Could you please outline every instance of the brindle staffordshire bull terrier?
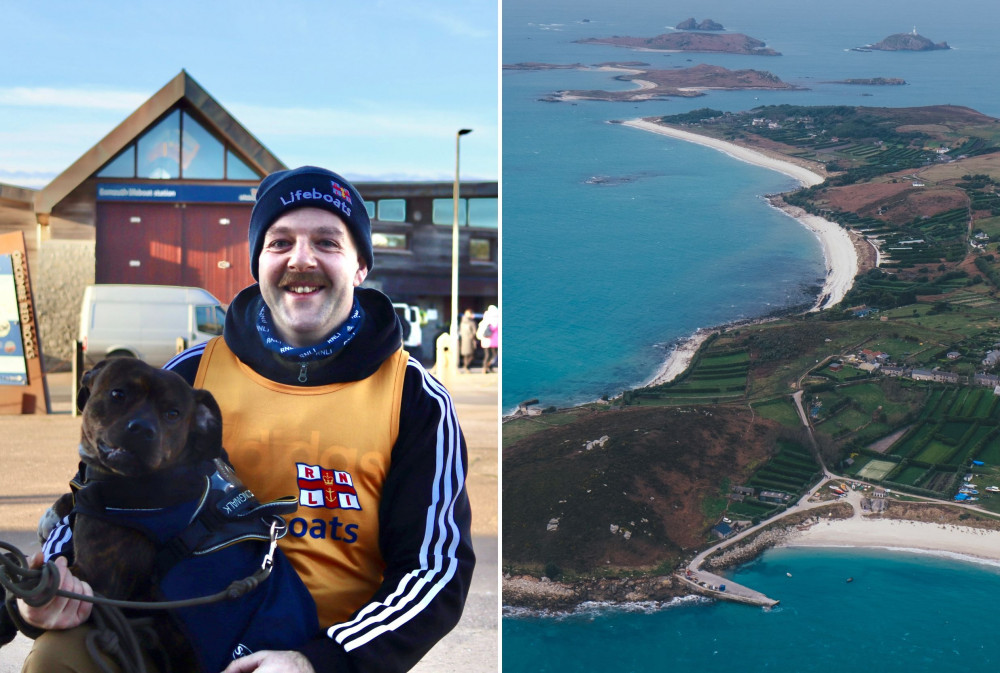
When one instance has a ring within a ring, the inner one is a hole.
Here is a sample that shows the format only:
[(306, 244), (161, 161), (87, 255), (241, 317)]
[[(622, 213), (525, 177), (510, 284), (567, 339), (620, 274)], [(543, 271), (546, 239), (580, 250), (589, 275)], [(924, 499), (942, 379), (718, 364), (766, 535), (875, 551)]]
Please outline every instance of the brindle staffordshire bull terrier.
[(222, 591), (231, 582), (257, 573), (266, 555), (275, 562), (265, 583), (239, 599), (173, 612), (154, 611), (157, 630), (173, 671), (222, 670), (228, 660), (261, 649), (291, 649), (318, 633), (315, 604), (301, 580), (273, 542), (279, 515), (295, 511), (298, 498), (291, 496), (261, 505), (233, 473), (222, 446), (222, 420), (219, 408), (210, 392), (191, 388), (177, 373), (156, 369), (131, 357), (103, 361), (84, 376), (78, 402), (83, 412), (80, 453), (82, 467), (73, 484), (75, 492), (60, 499), (53, 508), (60, 519), (73, 509), (72, 542), (75, 560), (70, 569), (98, 593), (114, 599), (144, 601), (200, 597)]
[[(79, 454), (88, 477), (121, 483), (156, 484), (149, 497), (161, 502), (173, 499), (165, 490), (176, 490), (179, 499), (202, 483), (175, 483), (171, 481), (148, 481), (151, 477), (175, 468), (223, 457), (221, 412), (210, 392), (194, 389), (177, 373), (156, 369), (132, 357), (104, 360), (83, 376), (77, 403), (83, 413)], [(73, 523), (74, 562), (70, 570), (102, 596), (122, 600), (151, 601), (158, 599), (155, 585), (157, 550), (155, 542), (137, 529), (78, 512)], [(174, 671), (196, 670), (195, 656), (185, 640), (163, 612), (157, 612), (156, 629), (169, 654)], [(73, 493), (62, 496), (51, 510), (60, 519), (73, 508)], [(189, 476), (204, 480), (193, 472)]]

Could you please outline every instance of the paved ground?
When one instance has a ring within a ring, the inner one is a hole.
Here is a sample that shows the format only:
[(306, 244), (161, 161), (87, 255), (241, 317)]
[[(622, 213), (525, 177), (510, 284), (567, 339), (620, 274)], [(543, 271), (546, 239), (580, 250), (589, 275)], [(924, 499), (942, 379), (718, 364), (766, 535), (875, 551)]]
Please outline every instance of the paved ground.
[[(454, 631), (439, 643), (414, 669), (418, 673), (489, 672), (498, 671), (498, 638), (499, 590), (497, 530), (498, 512), (498, 377), (494, 374), (467, 374), (445, 381), (452, 393), (468, 445), (470, 466), (468, 485), (473, 511), (473, 537), (478, 560), (469, 598), (461, 621)], [(39, 548), (34, 533), (39, 515), (62, 493), (77, 464), (76, 448), (79, 438), (79, 419), (70, 414), (70, 374), (49, 375), (49, 388), (53, 414), (46, 416), (0, 416), (0, 434), (3, 438), (3, 449), (0, 461), (0, 539), (15, 545), (29, 555)], [(20, 636), (0, 651), (0, 673), (17, 673), (32, 641)]]

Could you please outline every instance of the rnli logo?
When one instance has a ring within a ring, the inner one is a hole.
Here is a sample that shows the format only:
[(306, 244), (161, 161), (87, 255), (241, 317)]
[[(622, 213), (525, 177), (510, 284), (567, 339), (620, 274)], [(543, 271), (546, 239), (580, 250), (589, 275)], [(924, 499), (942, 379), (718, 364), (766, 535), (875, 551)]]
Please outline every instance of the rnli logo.
[(296, 463), (299, 492), (299, 505), (316, 508), (345, 509), (362, 510), (351, 476), (348, 472), (326, 469), (319, 466)]
[(352, 203), (350, 192), (345, 187), (334, 181), (331, 181), (331, 191), (342, 199), (348, 203)]

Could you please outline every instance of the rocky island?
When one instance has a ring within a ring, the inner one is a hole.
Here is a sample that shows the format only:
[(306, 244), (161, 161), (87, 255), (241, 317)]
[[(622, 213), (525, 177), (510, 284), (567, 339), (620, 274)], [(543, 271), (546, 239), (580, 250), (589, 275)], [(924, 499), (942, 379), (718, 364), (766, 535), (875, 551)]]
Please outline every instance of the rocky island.
[(706, 90), (723, 90), (774, 89), (795, 90), (802, 88), (785, 82), (770, 72), (750, 69), (738, 70), (729, 70), (723, 67), (703, 64), (692, 67), (667, 70), (636, 70), (615, 65), (600, 66), (606, 69), (622, 69), (624, 73), (614, 78), (620, 81), (634, 82), (640, 88), (623, 91), (585, 90), (563, 90), (542, 99), (549, 102), (558, 102), (580, 100), (594, 100), (618, 102), (629, 102), (665, 99), (671, 97), (695, 97), (704, 95)]
[(604, 38), (588, 38), (576, 41), (583, 44), (608, 44), (616, 46), (642, 50), (661, 51), (725, 53), (775, 56), (781, 54), (766, 46), (765, 42), (740, 33), (726, 34), (692, 32), (665, 33), (651, 38), (619, 36)]
[(945, 42), (935, 43), (930, 39), (920, 35), (914, 31), (910, 33), (903, 33), (891, 35), (877, 43), (854, 49), (854, 51), (922, 51), (947, 50), (951, 47)]
[(690, 30), (709, 31), (722, 31), (726, 29), (720, 24), (710, 19), (705, 19), (699, 23), (694, 18), (690, 18), (674, 26), (677, 30), (690, 31)]

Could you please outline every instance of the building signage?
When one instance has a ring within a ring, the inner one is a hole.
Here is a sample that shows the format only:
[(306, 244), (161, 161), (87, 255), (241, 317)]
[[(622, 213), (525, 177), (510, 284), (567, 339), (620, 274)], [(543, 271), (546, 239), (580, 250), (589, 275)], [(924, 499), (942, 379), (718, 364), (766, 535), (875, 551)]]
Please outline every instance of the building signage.
[(178, 184), (159, 184), (97, 183), (97, 201), (125, 201), (207, 203), (243, 203), (254, 204), (257, 186)]
[[(0, 385), (5, 386), (9, 385), (24, 386), (28, 383), (25, 342), (23, 336), (25, 322), (22, 318), (19, 298), (18, 285), (24, 286), (23, 265), (21, 255), (3, 254), (0, 258)], [(29, 338), (29, 346), (34, 350), (34, 340)]]

